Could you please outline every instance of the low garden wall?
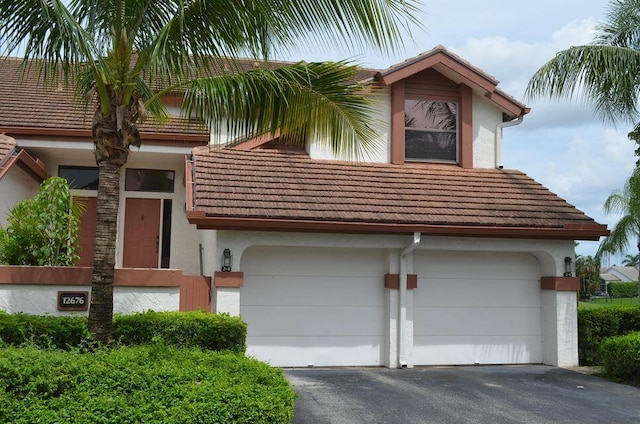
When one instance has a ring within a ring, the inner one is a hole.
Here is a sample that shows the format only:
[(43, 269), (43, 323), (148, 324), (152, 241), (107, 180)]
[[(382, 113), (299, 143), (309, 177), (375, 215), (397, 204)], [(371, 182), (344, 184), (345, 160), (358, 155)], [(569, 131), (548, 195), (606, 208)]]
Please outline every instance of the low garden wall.
[[(91, 280), (91, 267), (52, 267), (16, 266), (0, 266), (0, 309), (10, 313), (19, 312), (42, 315), (67, 315), (73, 313), (86, 313), (90, 302)], [(182, 311), (198, 309), (209, 310), (209, 293), (210, 281), (205, 277), (183, 276), (181, 270), (169, 269), (116, 269), (114, 293), (114, 313), (127, 314), (149, 310), (160, 311)]]

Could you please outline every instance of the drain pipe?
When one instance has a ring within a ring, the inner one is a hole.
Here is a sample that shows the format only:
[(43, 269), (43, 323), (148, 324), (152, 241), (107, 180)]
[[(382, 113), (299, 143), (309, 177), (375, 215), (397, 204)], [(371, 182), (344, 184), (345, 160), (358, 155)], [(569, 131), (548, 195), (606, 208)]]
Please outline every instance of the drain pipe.
[(496, 127), (495, 136), (495, 164), (497, 169), (503, 169), (503, 163), (502, 159), (503, 149), (503, 144), (502, 129), (508, 127), (515, 126), (521, 124), (523, 121), (524, 116), (522, 115), (516, 119), (511, 121), (499, 123)]
[(406, 257), (414, 251), (419, 246), (421, 239), (421, 232), (414, 232), (414, 239), (412, 243), (406, 247), (400, 254), (399, 299), (400, 306), (399, 311), (399, 339), (398, 343), (399, 359), (399, 368), (407, 368), (406, 352), (407, 336), (406, 326), (407, 318), (407, 265)]

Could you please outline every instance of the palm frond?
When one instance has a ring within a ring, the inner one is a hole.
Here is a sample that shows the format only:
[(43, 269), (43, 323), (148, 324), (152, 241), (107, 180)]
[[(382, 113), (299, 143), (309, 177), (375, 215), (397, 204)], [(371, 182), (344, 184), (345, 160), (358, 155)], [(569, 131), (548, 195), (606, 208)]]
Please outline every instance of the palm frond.
[(213, 133), (219, 136), (225, 133), (232, 137), (239, 137), (254, 134), (277, 133), (297, 140), (311, 133), (331, 148), (333, 152), (342, 157), (361, 158), (365, 150), (373, 144), (374, 132), (371, 127), (371, 100), (366, 96), (365, 87), (355, 82), (357, 67), (344, 62), (326, 63), (300, 63), (276, 69), (257, 69), (242, 73), (199, 79), (192, 84), (185, 95), (185, 113), (190, 116), (195, 113), (202, 117), (211, 127)]
[(638, 104), (640, 89), (640, 51), (629, 48), (605, 45), (588, 45), (572, 47), (559, 53), (536, 72), (530, 80), (526, 90), (526, 96), (534, 100), (546, 94), (552, 98), (581, 98), (593, 103), (597, 112), (607, 121), (618, 122), (627, 120), (633, 122), (638, 118)]

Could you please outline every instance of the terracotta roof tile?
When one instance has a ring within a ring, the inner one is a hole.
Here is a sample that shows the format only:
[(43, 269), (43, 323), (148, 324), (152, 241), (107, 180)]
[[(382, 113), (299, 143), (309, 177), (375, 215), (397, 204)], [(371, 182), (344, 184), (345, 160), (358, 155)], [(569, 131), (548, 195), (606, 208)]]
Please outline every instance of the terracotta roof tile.
[[(0, 125), (0, 129), (7, 128), (21, 128), (75, 130), (90, 130), (94, 108), (91, 106), (87, 107), (75, 97), (72, 89), (66, 89), (61, 86), (53, 87), (43, 84), (37, 77), (37, 71), (33, 68), (29, 68), (25, 77), (21, 68), (22, 60), (14, 58), (0, 58)], [(181, 118), (173, 118), (169, 123), (162, 125), (151, 119), (140, 126), (141, 131), (152, 133), (194, 134), (195, 135), (207, 134), (206, 128), (200, 123), (195, 121)]]
[(597, 227), (601, 233), (607, 231), (592, 219), (521, 172), (495, 169), (465, 169), (448, 165), (423, 164), (405, 165), (358, 163), (312, 160), (308, 156), (269, 151), (241, 151), (230, 149), (211, 151), (205, 147), (194, 149), (195, 169), (194, 210), (203, 212), (207, 217), (265, 220), (301, 220), (319, 222), (365, 223), (375, 225), (514, 227), (526, 229), (561, 229), (569, 225)]
[(6, 158), (6, 157), (14, 148), (16, 143), (14, 139), (4, 134), (0, 134), (0, 164), (2, 164)]

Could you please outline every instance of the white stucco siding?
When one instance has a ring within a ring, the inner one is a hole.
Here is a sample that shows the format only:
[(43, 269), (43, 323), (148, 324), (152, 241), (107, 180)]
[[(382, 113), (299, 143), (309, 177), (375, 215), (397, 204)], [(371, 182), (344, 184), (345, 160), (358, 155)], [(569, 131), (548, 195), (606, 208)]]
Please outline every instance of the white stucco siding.
[(13, 166), (3, 177), (0, 181), (0, 226), (6, 226), (6, 219), (12, 207), (19, 201), (33, 197), (39, 192), (39, 183), (17, 166)]
[(495, 168), (496, 162), (495, 131), (498, 124), (502, 122), (502, 112), (480, 96), (474, 95), (473, 98), (472, 116), (473, 122), (473, 164), (474, 168)]
[(414, 270), (418, 275), (418, 287), (414, 292), (414, 361), (416, 365), (542, 363), (542, 340), (540, 286), (540, 268), (537, 260), (531, 255), (510, 253), (436, 252), (420, 252), (414, 253)]
[[(25, 313), (39, 315), (51, 315), (55, 316), (75, 314), (87, 314), (88, 312), (57, 311), (57, 297), (58, 291), (69, 291), (73, 292), (82, 291), (91, 292), (91, 287), (73, 286), (27, 285), (9, 285), (0, 287), (0, 309), (8, 313)], [(179, 310), (180, 287), (114, 287), (114, 313), (128, 314), (150, 310), (159, 311), (175, 311)]]
[(244, 286), (240, 290), (240, 314), (248, 324), (248, 354), (277, 366), (322, 366), (381, 365), (383, 360), (384, 324), (384, 290), (383, 285), (384, 257), (381, 249), (342, 249), (275, 247), (252, 247), (243, 253), (241, 266), (244, 272)]
[(377, 91), (372, 94), (372, 107), (375, 113), (367, 123), (377, 134), (373, 143), (365, 148), (361, 158), (337, 157), (331, 150), (329, 143), (317, 138), (312, 137), (309, 141), (307, 149), (312, 159), (327, 160), (352, 160), (357, 159), (365, 162), (386, 163), (390, 162), (390, 147), (391, 143), (390, 138), (391, 125), (390, 92), (389, 88), (385, 88)]

